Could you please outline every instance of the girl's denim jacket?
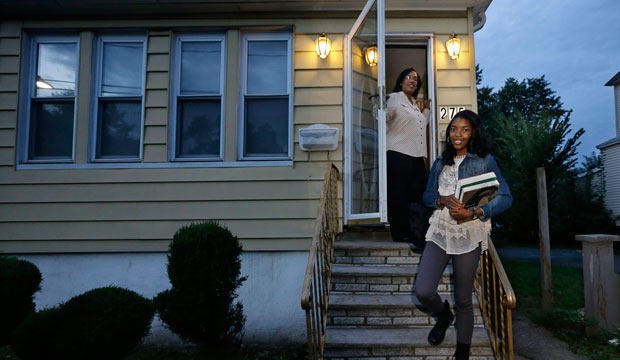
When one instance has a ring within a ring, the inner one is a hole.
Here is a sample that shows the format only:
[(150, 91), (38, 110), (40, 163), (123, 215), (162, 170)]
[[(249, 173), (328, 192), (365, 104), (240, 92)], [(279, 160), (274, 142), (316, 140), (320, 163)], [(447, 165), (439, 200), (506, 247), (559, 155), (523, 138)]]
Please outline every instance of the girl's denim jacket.
[[(500, 185), (495, 197), (487, 204), (480, 206), (484, 214), (483, 219), (488, 219), (502, 212), (510, 207), (512, 203), (512, 197), (508, 185), (501, 174), (498, 166), (493, 156), (489, 154), (482, 158), (472, 153), (467, 153), (465, 158), (459, 167), (458, 174), (458, 178), (461, 179), (493, 171), (497, 176), (498, 181)], [(428, 207), (437, 208), (436, 201), (439, 195), (438, 190), (438, 186), (439, 176), (443, 170), (444, 164), (442, 157), (440, 155), (435, 161), (431, 169), (426, 189), (423, 195), (423, 204)]]

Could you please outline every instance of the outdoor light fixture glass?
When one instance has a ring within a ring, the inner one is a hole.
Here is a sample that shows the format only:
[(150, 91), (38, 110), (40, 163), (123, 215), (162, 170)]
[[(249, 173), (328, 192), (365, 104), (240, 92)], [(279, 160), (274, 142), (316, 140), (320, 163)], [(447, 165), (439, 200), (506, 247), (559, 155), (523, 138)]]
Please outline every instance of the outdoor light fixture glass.
[(368, 65), (372, 67), (376, 66), (378, 62), (378, 50), (376, 46), (372, 45), (364, 49), (364, 53), (365, 59)]
[(325, 59), (329, 54), (331, 47), (331, 41), (323, 31), (317, 38), (315, 42), (316, 46), (316, 50), (317, 54), (321, 59)]
[(37, 88), (44, 89), (53, 89), (53, 86), (48, 82), (42, 79), (41, 77), (37, 76), (36, 83)]
[(453, 33), (450, 35), (450, 39), (446, 42), (446, 46), (449, 56), (454, 60), (458, 59), (460, 55), (460, 51), (461, 47), (460, 40), (457, 36), (457, 35)]

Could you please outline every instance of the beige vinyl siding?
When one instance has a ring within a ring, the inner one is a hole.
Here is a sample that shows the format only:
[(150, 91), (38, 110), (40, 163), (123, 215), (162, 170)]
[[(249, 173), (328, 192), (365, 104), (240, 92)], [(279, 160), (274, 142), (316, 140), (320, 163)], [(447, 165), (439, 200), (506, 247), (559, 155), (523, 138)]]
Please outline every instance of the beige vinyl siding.
[[(164, 114), (168, 117), (168, 107), (169, 97), (168, 86), (170, 77), (169, 73), (170, 63), (170, 45), (171, 31), (165, 31), (149, 30), (147, 44), (147, 60), (146, 77), (145, 98), (144, 145), (144, 162), (164, 162), (168, 160), (167, 145), (167, 122), (162, 123), (158, 117)], [(156, 115), (155, 119), (151, 120), (147, 115)]]
[[(316, 55), (315, 46), (316, 33), (302, 33), (296, 32), (294, 42), (294, 155), (293, 159), (297, 167), (297, 162), (316, 162), (326, 166), (328, 161), (333, 161), (339, 169), (342, 169), (343, 149), (342, 139), (343, 129), (342, 123), (343, 69), (343, 33), (327, 33), (332, 43), (330, 54), (326, 59), (321, 59)], [(322, 123), (339, 128), (339, 141), (338, 148), (333, 151), (320, 151), (306, 152), (301, 150), (299, 146), (298, 130), (318, 123)]]
[(18, 22), (0, 22), (0, 169), (9, 168), (13, 168), (15, 161), (15, 148), (16, 134), (17, 112), (17, 105), (19, 82), (19, 60), (21, 37), (21, 30)]
[[(605, 183), (604, 202), (607, 209), (611, 210), (614, 216), (620, 216), (620, 144), (616, 144), (600, 150), (604, 167), (604, 177)], [(620, 220), (615, 223), (620, 227)]]
[[(0, 162), (5, 165), (0, 170), (0, 252), (82, 252), (115, 251), (165, 251), (173, 234), (180, 226), (193, 222), (214, 219), (228, 226), (241, 240), (246, 250), (303, 250), (308, 249), (328, 158), (338, 161), (341, 169), (342, 151), (307, 153), (300, 151), (295, 139), (294, 167), (193, 168), (151, 169), (15, 170), (15, 135), (19, 62), (2, 55), (2, 75), (12, 69), (0, 84), (0, 100), (3, 127), (0, 131)], [(144, 162), (166, 163), (167, 159), (170, 50), (171, 30), (148, 30), (147, 49), (144, 136)], [(294, 115), (299, 113), (300, 125), (295, 119), (294, 130), (326, 120), (342, 129), (342, 75), (321, 74), (331, 67), (317, 61), (312, 48), (296, 48), (293, 55), (309, 61), (296, 60), (295, 77), (306, 77), (294, 91), (295, 106)], [(227, 97), (232, 97), (231, 106), (227, 106), (226, 130), (237, 121), (235, 113), (237, 80), (228, 78)], [(20, 50), (13, 49), (15, 42), (1, 41), (0, 53), (16, 57)], [(342, 71), (342, 39), (333, 52), (337, 71)], [(296, 34), (294, 44), (314, 42), (312, 35)], [(81, 88), (79, 105), (88, 107), (87, 96)], [(228, 75), (239, 70), (235, 63), (228, 62)], [(19, 38), (22, 29), (15, 24), (11, 36)], [(228, 31), (234, 43), (239, 40), (238, 31)], [(54, 28), (57, 23), (40, 23), (39, 28)], [(313, 84), (307, 76), (322, 78), (320, 84)], [(76, 146), (76, 155), (86, 150), (87, 140), (82, 147)], [(84, 113), (77, 124), (89, 124)], [(239, 56), (235, 48), (228, 55)], [(227, 131), (226, 146), (230, 140)], [(231, 140), (237, 140), (234, 132)], [(64, 26), (73, 26), (67, 21)]]
[[(356, 19), (229, 19), (46, 21), (25, 21), (24, 29), (88, 29), (93, 32), (81, 31), (81, 53), (76, 150), (76, 163), (86, 163), (85, 151), (88, 145), (88, 114), (80, 109), (90, 106), (83, 93), (89, 94), (90, 81), (81, 75), (91, 68), (83, 61), (91, 51), (82, 47), (101, 29), (145, 29), (147, 33), (147, 54), (144, 123), (144, 163), (166, 163), (168, 159), (170, 62), (171, 40), (174, 29), (208, 28), (227, 28), (227, 53), (224, 161), (236, 161), (239, 54), (238, 46), (242, 30), (253, 26), (292, 27), (294, 33), (293, 70), (293, 166), (275, 167), (85, 169), (61, 170), (15, 170), (15, 161), (20, 42), (23, 25), (19, 22), (0, 22), (0, 235), (0, 253), (165, 251), (173, 234), (180, 226), (198, 221), (216, 219), (231, 228), (248, 251), (306, 250), (309, 246), (327, 162), (333, 160), (339, 169), (343, 169), (343, 98), (343, 37)], [(475, 83), (470, 82), (475, 62), (467, 40), (473, 40), (469, 18), (387, 19), (387, 31), (436, 33), (437, 105), (448, 104), (475, 107)], [(340, 129), (339, 145), (335, 151), (307, 152), (299, 150), (298, 129), (322, 122)], [(459, 61), (451, 61), (445, 53), (445, 39), (453, 31), (461, 36), (463, 49)], [(326, 32), (332, 41), (332, 49), (327, 59), (322, 60), (315, 54), (314, 41), (319, 32)], [(340, 182), (339, 195), (344, 193)]]

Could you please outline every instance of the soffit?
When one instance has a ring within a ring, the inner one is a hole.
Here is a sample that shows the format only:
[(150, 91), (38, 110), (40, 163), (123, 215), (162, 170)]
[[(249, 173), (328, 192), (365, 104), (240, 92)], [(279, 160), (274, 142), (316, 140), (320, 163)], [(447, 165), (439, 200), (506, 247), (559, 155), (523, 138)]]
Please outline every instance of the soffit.
[[(174, 16), (183, 17), (206, 18), (232, 13), (235, 17), (260, 17), (264, 18), (288, 16), (301, 17), (353, 17), (365, 6), (366, 0), (315, 1), (309, 0), (274, 0), (266, 1), (244, 0), (78, 0), (0, 0), (0, 8), (3, 8), (0, 18), (15, 18), (58, 19), (79, 16), (90, 18), (157, 18)], [(492, 0), (386, 0), (386, 11), (397, 16), (398, 12), (427, 13), (447, 12), (460, 13), (472, 7), (476, 21), (485, 12)]]

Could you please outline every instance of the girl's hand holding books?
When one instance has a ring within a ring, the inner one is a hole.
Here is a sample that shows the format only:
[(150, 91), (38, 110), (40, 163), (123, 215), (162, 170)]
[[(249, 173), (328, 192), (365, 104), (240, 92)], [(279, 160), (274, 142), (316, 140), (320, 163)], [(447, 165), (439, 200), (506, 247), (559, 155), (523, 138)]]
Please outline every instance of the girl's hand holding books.
[(455, 210), (460, 208), (464, 208), (464, 203), (460, 201), (453, 195), (448, 195), (450, 196), (439, 196), (439, 205), (447, 207), (451, 210)]
[(472, 218), (472, 210), (469, 210), (463, 207), (456, 209), (450, 209), (450, 214), (453, 219), (457, 220), (457, 223), (460, 224), (465, 221), (473, 219)]

